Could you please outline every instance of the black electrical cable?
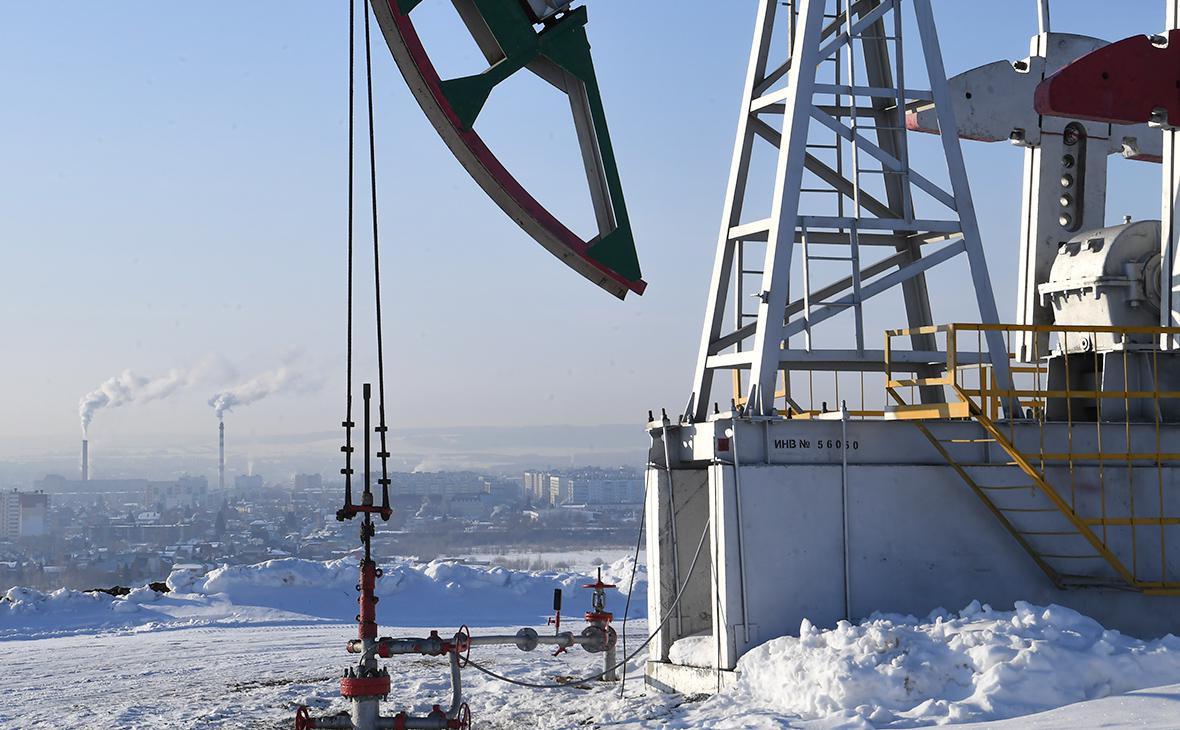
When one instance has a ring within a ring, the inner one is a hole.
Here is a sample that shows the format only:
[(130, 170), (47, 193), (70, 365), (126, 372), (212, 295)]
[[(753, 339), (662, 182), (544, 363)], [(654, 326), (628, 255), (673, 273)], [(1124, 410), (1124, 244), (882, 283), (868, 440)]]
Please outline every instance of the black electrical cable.
[(354, 425), (352, 418), (353, 378), (353, 329), (354, 203), (354, 170), (355, 106), (355, 0), (349, 0), (349, 58), (348, 81), (348, 169), (347, 234), (346, 373), (346, 413), (343, 425), (345, 429), (346, 441), (344, 448), (345, 462), (343, 472), (345, 480), (345, 510), (352, 506), (352, 429)]
[(615, 665), (593, 675), (577, 679), (573, 679), (563, 683), (532, 683), (513, 679), (496, 673), (472, 660), (468, 659), (468, 664), (485, 674), (501, 681), (520, 686), (538, 689), (569, 688), (591, 681), (595, 681), (611, 671), (625, 665), (641, 653), (662, 630), (671, 618), (673, 614), (672, 609), (677, 607), (686, 589), (709, 532), (711, 520), (706, 522), (699, 542), (687, 572), (687, 577), (679, 589), (673, 601), (669, 606), (667, 615), (641, 645), (631, 654)]
[(389, 480), (387, 466), (388, 453), (386, 436), (387, 428), (385, 417), (383, 340), (379, 246), (379, 233), (377, 199), (375, 151), (374, 114), (370, 29), (370, 0), (365, 0), (364, 31), (367, 101), (370, 178), (376, 316), (376, 336), (378, 368), (378, 431), (380, 435), (380, 453), (382, 475), (380, 483), (383, 491), (382, 518), (388, 520), (389, 493), (388, 495)]
[[(626, 644), (627, 635), (626, 630), (635, 577), (638, 566), (638, 558), (644, 533), (646, 513), (646, 506), (648, 485), (645, 477), (643, 499), (633, 559), (632, 569), (629, 581), (621, 628), (622, 648), (625, 657), (627, 653)], [(620, 680), (619, 696), (623, 698), (627, 674), (627, 665), (624, 663)]]

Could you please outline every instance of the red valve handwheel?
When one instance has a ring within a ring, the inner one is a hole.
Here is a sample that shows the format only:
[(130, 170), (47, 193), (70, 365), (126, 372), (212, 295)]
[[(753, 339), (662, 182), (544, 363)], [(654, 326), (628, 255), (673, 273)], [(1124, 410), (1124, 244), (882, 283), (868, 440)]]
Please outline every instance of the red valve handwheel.
[[(464, 624), (455, 635), (455, 651), (460, 654), (459, 661), (460, 668), (466, 668), (469, 662), (471, 646), (471, 634), (468, 626)], [(464, 635), (467, 638), (463, 639)]]

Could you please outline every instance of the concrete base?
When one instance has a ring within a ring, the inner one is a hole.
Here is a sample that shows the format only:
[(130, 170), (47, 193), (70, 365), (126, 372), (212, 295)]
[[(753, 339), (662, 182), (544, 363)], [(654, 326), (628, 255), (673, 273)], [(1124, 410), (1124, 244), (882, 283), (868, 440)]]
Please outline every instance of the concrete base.
[[(731, 670), (747, 650), (777, 636), (796, 635), (803, 618), (823, 628), (846, 618), (859, 620), (877, 611), (923, 616), (939, 607), (957, 611), (975, 599), (1006, 611), (1017, 601), (1065, 605), (1092, 616), (1108, 627), (1144, 638), (1180, 632), (1180, 597), (1109, 588), (1058, 589), (1027, 551), (911, 423), (882, 421), (738, 421), (722, 416), (711, 422), (653, 430), (647, 511), (650, 625), (669, 619), (650, 646), (649, 683), (682, 691), (715, 691), (716, 671), (668, 665), (668, 650), (677, 639), (704, 632), (719, 639), (721, 670)], [(1078, 513), (1149, 518), (1180, 515), (1180, 469), (1164, 466), (1079, 465), (1049, 473), (1059, 491), (1076, 501)], [(999, 492), (1021, 520), (1062, 519), (1060, 513), (1020, 512), (1020, 500), (1044, 498), (974, 421), (946, 421), (927, 424), (939, 439), (956, 444), (956, 457), (981, 485), (1027, 485), (1031, 488)], [(1122, 561), (1146, 579), (1180, 580), (1180, 526), (1107, 527), (1106, 542)], [(1155, 431), (1127, 434), (1123, 424), (1112, 424), (1102, 443), (1111, 451), (1155, 452)], [(1102, 559), (1066, 563), (1072, 573), (1112, 582), (1117, 576)], [(1065, 435), (1050, 428), (1040, 434), (1017, 424), (1014, 440), (1048, 439), (1045, 451), (1067, 451), (1050, 442)], [(1179, 451), (1180, 430), (1169, 425), (1161, 435), (1163, 451)], [(1075, 431), (1071, 445), (1076, 454), (1103, 450)], [(688, 570), (703, 533), (706, 539), (694, 570)], [(1018, 530), (1047, 529), (1028, 523)], [(665, 429), (669, 458), (665, 464)]]
[(736, 671), (705, 668), (672, 664), (667, 662), (647, 661), (646, 666), (646, 684), (658, 691), (688, 695), (711, 694), (726, 689), (735, 683), (739, 675)]

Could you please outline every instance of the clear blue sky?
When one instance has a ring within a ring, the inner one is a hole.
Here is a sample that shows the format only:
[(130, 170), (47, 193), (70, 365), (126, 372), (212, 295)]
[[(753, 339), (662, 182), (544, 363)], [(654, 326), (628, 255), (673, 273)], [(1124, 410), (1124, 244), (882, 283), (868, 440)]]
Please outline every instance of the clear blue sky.
[[(245, 380), (302, 351), (299, 362), (326, 384), (318, 391), (276, 396), (232, 414), (236, 428), (260, 434), (332, 430), (339, 423), (342, 398), (347, 16), (344, 3), (262, 0), (247, 3), (67, 2), (0, 4), (0, 375), (7, 391), (0, 405), (0, 459), (30, 451), (72, 451), (78, 434), (77, 398), (126, 367), (151, 377), (215, 354), (230, 361)], [(680, 409), (688, 394), (753, 20), (754, 0), (665, 3), (589, 0), (590, 32), (649, 293), (620, 303), (561, 267), (502, 214), (461, 170), (409, 96), (382, 41), (374, 45), (391, 418), (396, 425), (640, 423), (648, 408)], [(523, 80), (498, 90), (480, 125), (502, 156), (556, 208), (587, 222), (559, 98)], [(1036, 25), (1033, 1), (935, 1), (949, 73), (1001, 58), (1023, 58)], [(1013, 312), (1020, 152), (1006, 145), (966, 144), (967, 156), (1002, 314)], [(92, 437), (114, 450), (149, 435), (157, 441), (206, 433), (214, 419), (204, 400), (218, 387), (198, 386), (163, 401), (97, 414)], [(1054, 28), (1112, 38), (1160, 30), (1163, 10), (1159, 0), (1120, 3), (1056, 0)], [(1110, 216), (1158, 217), (1158, 167), (1116, 161)], [(475, 67), (472, 44), (423, 19), (438, 41), (444, 70)], [(935, 307), (951, 315), (969, 312), (951, 282), (935, 290)], [(372, 319), (362, 316), (357, 330), (367, 336)], [(366, 344), (357, 354), (367, 364), (373, 352)]]

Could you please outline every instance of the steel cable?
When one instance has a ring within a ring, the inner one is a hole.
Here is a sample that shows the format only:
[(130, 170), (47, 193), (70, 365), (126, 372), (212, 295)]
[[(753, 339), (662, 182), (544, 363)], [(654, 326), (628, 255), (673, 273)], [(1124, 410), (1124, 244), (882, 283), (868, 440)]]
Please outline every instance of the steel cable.
[[(383, 490), (383, 507), (388, 507), (388, 492), (389, 480), (387, 466), (388, 451), (386, 435), (383, 342), (378, 214), (377, 199), (377, 177), (375, 155), (374, 111), (370, 30), (370, 0), (365, 0), (364, 29), (369, 155), (373, 249), (376, 338), (378, 373), (378, 431), (380, 435), (381, 483)], [(389, 519), (384, 512), (381, 518)]]
[[(635, 548), (633, 556), (633, 564), (628, 586), (627, 595), (622, 622), (621, 634), (623, 654), (627, 656), (626, 641), (626, 628), (634, 584), (634, 580), (638, 565), (638, 556), (641, 547), (645, 524), (648, 486), (645, 476), (643, 499)], [(627, 667), (624, 663), (620, 680), (619, 696), (623, 697), (627, 675)]]
[(352, 452), (353, 340), (354, 225), (355, 129), (355, 1), (350, 0), (349, 5), (348, 120), (347, 248), (346, 317), (346, 411), (344, 423), (346, 444), (342, 450), (346, 456), (343, 472), (345, 482), (346, 508), (352, 504)]

